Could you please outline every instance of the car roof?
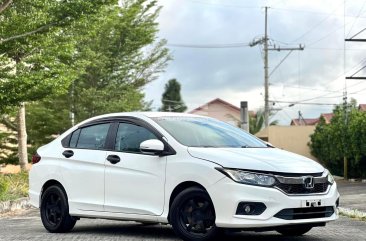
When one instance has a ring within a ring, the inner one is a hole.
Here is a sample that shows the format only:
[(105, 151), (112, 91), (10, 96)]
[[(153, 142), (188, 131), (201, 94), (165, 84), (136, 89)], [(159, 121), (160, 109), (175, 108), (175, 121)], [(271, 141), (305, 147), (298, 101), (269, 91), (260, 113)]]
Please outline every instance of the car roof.
[(81, 123), (77, 124), (79, 126), (85, 123), (96, 120), (104, 118), (115, 117), (133, 117), (142, 118), (146, 117), (150, 118), (165, 117), (199, 117), (203, 118), (204, 116), (197, 115), (184, 113), (170, 112), (121, 112), (117, 113), (113, 113), (96, 116), (83, 121)]

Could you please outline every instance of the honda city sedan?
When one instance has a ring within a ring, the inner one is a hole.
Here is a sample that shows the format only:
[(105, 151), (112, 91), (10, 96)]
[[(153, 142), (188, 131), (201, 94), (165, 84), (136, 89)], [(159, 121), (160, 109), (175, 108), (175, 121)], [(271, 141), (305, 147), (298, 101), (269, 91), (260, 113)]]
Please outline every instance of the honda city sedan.
[(30, 172), (30, 188), (29, 192), (31, 204), (40, 209), (42, 223), (49, 232), (66, 232), (72, 230), (76, 222), (81, 218), (94, 218), (138, 221), (138, 222), (170, 224), (178, 236), (183, 239), (201, 241), (214, 239), (225, 229), (237, 230), (266, 231), (275, 230), (284, 235), (302, 235), (314, 227), (321, 226), (338, 218), (337, 208), (339, 201), (339, 195), (335, 181), (329, 171), (318, 163), (305, 157), (276, 148), (241, 129), (215, 119), (191, 114), (150, 112), (108, 114), (89, 119), (73, 127), (48, 144), (39, 148), (33, 158), (33, 166)]

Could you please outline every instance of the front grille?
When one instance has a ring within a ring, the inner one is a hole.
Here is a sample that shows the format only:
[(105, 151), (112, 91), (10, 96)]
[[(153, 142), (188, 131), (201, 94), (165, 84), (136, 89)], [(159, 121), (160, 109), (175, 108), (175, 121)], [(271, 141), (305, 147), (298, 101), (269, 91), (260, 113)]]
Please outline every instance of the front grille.
[(284, 209), (277, 213), (274, 217), (286, 220), (310, 219), (317, 218), (324, 218), (332, 216), (334, 212), (334, 208), (330, 206), (326, 207), (316, 207), (298, 208), (294, 208)]
[(327, 191), (329, 184), (328, 182), (324, 183), (318, 183), (314, 184), (314, 188), (309, 189), (305, 188), (304, 184), (286, 184), (278, 182), (275, 184), (275, 188), (276, 187), (288, 194), (310, 194), (323, 193)]

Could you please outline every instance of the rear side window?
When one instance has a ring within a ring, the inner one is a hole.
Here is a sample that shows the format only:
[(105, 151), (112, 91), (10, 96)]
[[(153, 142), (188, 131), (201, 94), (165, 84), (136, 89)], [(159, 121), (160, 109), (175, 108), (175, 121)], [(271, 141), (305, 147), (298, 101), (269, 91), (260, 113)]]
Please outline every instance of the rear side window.
[(143, 127), (137, 125), (126, 123), (120, 123), (118, 129), (115, 145), (115, 149), (116, 151), (140, 153), (140, 145), (143, 141), (151, 139), (158, 139), (151, 131)]
[(105, 145), (110, 125), (110, 123), (105, 123), (107, 124), (101, 124), (85, 127), (81, 129), (74, 132), (70, 140), (70, 147), (74, 147), (78, 148), (89, 149), (100, 150), (105, 149)]
[(70, 140), (69, 147), (74, 148), (76, 147), (77, 143), (80, 133), (80, 129), (77, 130), (73, 132), (71, 137)]

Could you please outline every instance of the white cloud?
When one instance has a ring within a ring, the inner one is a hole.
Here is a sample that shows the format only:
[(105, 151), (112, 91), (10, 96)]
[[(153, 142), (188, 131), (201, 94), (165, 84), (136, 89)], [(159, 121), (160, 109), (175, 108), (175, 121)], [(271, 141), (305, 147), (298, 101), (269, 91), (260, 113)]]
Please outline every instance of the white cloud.
[[(227, 0), (223, 1), (197, 0), (160, 0), (159, 2), (163, 7), (159, 20), (160, 26), (159, 36), (166, 39), (171, 43), (201, 44), (222, 43), (247, 43), (264, 32), (264, 19), (263, 6), (269, 6), (269, 36), (282, 46), (293, 41), (305, 44), (305, 50), (300, 53), (294, 51), (276, 71), (271, 77), (270, 99), (297, 101), (328, 94), (326, 97), (341, 95), (344, 83), (343, 50), (345, 29), (346, 35), (351, 36), (361, 30), (366, 23), (366, 5), (364, 0), (346, 0), (346, 26), (344, 30), (344, 11), (343, 0), (293, 0), (253, 1)], [(182, 95), (188, 107), (193, 108), (215, 98), (219, 97), (237, 105), (242, 100), (248, 100), (250, 107), (257, 108), (263, 106), (263, 63), (258, 47), (253, 47), (228, 49), (205, 49), (171, 48), (174, 59), (158, 80), (148, 85), (145, 89), (147, 100), (154, 100), (154, 106), (159, 107), (164, 84), (171, 78), (175, 78), (182, 83)], [(316, 117), (322, 112), (331, 112), (331, 106), (322, 106), (296, 105), (292, 107), (286, 107), (275, 116), (284, 124), (288, 124), (290, 118), (296, 118), (299, 109), (305, 117)], [(347, 75), (353, 74), (358, 68), (351, 69), (364, 58), (366, 43), (347, 43), (346, 62)], [(366, 82), (348, 80), (349, 92), (361, 102), (366, 103), (365, 92), (353, 93), (366, 88)], [(271, 71), (288, 52), (271, 52), (269, 60)], [(343, 97), (338, 98), (320, 98), (313, 101), (324, 103), (340, 103)], [(307, 88), (289, 88), (300, 85)], [(330, 90), (339, 92), (329, 94)]]

